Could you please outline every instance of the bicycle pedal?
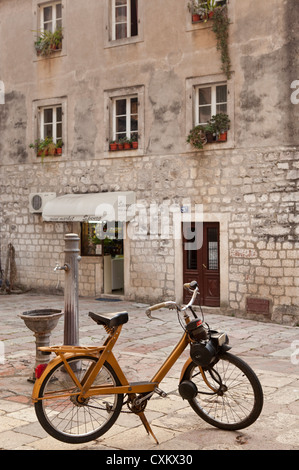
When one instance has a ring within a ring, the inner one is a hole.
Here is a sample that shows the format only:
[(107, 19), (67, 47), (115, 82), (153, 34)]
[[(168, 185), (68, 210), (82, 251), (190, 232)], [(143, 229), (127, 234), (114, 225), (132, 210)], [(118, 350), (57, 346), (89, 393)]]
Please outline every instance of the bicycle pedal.
[(157, 387), (155, 387), (154, 392), (155, 392), (160, 396), (164, 398), (167, 397), (168, 394), (162, 390)]

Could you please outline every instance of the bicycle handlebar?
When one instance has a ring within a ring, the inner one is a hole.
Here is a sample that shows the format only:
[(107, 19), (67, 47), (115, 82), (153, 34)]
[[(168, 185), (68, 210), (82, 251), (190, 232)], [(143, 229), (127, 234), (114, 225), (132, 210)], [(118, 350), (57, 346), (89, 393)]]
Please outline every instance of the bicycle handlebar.
[(145, 314), (149, 317), (151, 316), (151, 312), (162, 308), (167, 308), (172, 309), (178, 307), (179, 307), (175, 302), (171, 301), (167, 301), (162, 303), (156, 304), (147, 308)]
[(184, 288), (192, 292), (193, 292), (192, 298), (186, 306), (182, 308), (177, 304), (173, 301), (168, 301), (157, 304), (154, 305), (147, 308), (145, 313), (149, 318), (153, 318), (155, 317), (151, 317), (151, 312), (162, 308), (167, 308), (172, 309), (176, 308), (180, 310), (184, 311), (193, 305), (194, 302), (199, 291), (197, 283), (196, 284), (194, 280), (190, 283), (186, 283), (184, 284)]

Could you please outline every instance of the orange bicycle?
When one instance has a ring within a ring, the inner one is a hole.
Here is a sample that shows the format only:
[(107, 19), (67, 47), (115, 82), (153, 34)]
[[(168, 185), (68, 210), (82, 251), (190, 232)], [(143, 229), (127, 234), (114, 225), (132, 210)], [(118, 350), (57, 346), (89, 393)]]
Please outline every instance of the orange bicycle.
[(152, 311), (162, 308), (167, 308), (176, 310), (180, 324), (184, 331), (182, 337), (169, 356), (150, 381), (132, 382), (128, 381), (112, 351), (124, 325), (128, 320), (128, 312), (105, 315), (89, 312), (90, 317), (98, 324), (104, 326), (108, 335), (102, 347), (58, 346), (39, 348), (46, 354), (53, 352), (57, 355), (43, 370), (39, 365), (36, 372), (37, 376), (32, 395), (38, 420), (44, 429), (53, 437), (67, 443), (83, 443), (96, 439), (108, 431), (118, 418), (124, 403), (128, 405), (129, 411), (138, 414), (147, 431), (158, 442), (144, 414), (147, 403), (155, 393), (163, 397), (167, 396), (158, 386), (189, 344), (190, 356), (183, 367), (179, 381), (178, 390), (183, 399), (187, 400), (195, 412), (209, 424), (225, 430), (238, 430), (247, 427), (256, 421), (261, 412), (263, 404), (263, 391), (256, 374), (244, 361), (228, 352), (228, 337), (224, 332), (213, 330), (204, 322), (203, 312), (200, 320), (192, 307), (199, 291), (197, 283), (194, 281), (184, 286), (193, 294), (190, 301), (184, 308), (171, 301), (165, 302), (149, 307), (146, 312), (150, 319)]

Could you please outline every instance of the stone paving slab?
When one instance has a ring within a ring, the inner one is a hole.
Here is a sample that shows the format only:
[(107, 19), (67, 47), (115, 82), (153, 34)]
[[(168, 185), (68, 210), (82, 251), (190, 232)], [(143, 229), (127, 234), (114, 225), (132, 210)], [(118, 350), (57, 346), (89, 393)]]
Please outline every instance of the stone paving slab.
[[(64, 300), (61, 296), (45, 296), (28, 293), (19, 295), (0, 296), (0, 341), (4, 344), (5, 358), (4, 364), (0, 364), (0, 448), (10, 450), (140, 450), (237, 450), (299, 450), (299, 355), (294, 348), (294, 342), (299, 341), (299, 328), (266, 323), (226, 316), (211, 309), (205, 312), (205, 319), (210, 326), (224, 330), (229, 335), (233, 353), (241, 357), (250, 364), (259, 377), (264, 390), (265, 402), (261, 416), (253, 425), (241, 432), (228, 432), (219, 430), (202, 421), (178, 394), (177, 386), (181, 368), (189, 354), (187, 350), (160, 385), (168, 394), (167, 398), (153, 397), (147, 405), (146, 415), (159, 441), (159, 445), (146, 433), (138, 417), (127, 413), (122, 413), (114, 426), (102, 437), (89, 443), (78, 445), (64, 444), (47, 435), (36, 420), (34, 409), (31, 403), (32, 383), (27, 381), (35, 362), (35, 344), (33, 334), (18, 316), (22, 312), (39, 308), (63, 308)], [(145, 316), (145, 305), (127, 301), (113, 302), (82, 298), (79, 302), (80, 308), (80, 344), (85, 345), (100, 345), (106, 337), (105, 332), (88, 317), (88, 310), (105, 313), (128, 310), (129, 322), (125, 324), (114, 352), (129, 380), (150, 379), (180, 338), (182, 331), (174, 311), (163, 310), (154, 313), (164, 321), (150, 320)], [(62, 344), (63, 334), (63, 317), (51, 336), (51, 344)]]

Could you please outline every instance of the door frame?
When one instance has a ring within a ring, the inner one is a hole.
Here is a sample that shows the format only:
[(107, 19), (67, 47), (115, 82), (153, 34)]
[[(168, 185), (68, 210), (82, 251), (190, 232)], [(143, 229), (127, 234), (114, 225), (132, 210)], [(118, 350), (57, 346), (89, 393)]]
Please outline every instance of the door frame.
[(176, 233), (181, 233), (181, 238), (177, 237), (174, 241), (175, 257), (175, 283), (176, 303), (183, 303), (183, 255), (182, 240), (183, 236), (182, 229), (182, 222), (219, 222), (219, 232), (220, 244), (219, 248), (220, 256), (220, 270), (221, 274), (220, 279), (220, 307), (227, 307), (229, 304), (229, 267), (228, 226), (230, 215), (228, 214), (214, 213), (193, 213), (174, 214), (174, 218), (173, 222)]
[[(183, 282), (190, 282), (193, 280), (197, 280), (199, 287), (199, 292), (200, 296), (199, 301), (201, 306), (220, 307), (220, 276), (221, 272), (220, 259), (220, 254), (219, 237), (220, 233), (219, 226), (219, 222), (204, 222), (202, 223), (195, 223), (187, 224), (190, 225), (193, 233), (194, 231), (195, 241), (198, 237), (200, 244), (196, 249), (191, 251), (187, 249), (188, 243), (188, 239), (184, 239), (185, 232), (182, 240), (183, 252)], [(208, 234), (210, 229), (216, 229), (217, 237), (217, 269), (209, 268), (208, 251), (209, 241)], [(209, 283), (216, 280), (217, 286), (216, 293), (215, 291), (212, 295), (208, 287)], [(188, 253), (195, 255), (194, 261), (196, 266), (188, 267)], [(183, 300), (185, 304), (190, 300), (191, 294), (184, 290)]]

